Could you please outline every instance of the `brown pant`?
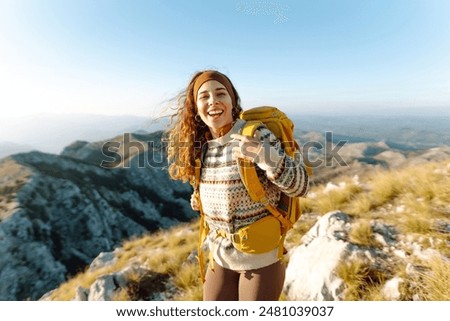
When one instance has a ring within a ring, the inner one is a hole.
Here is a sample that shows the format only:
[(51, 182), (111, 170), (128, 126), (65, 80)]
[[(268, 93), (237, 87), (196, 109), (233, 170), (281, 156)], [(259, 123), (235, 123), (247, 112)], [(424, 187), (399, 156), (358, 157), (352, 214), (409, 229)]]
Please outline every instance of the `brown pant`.
[(285, 264), (279, 260), (278, 262), (263, 268), (245, 271), (235, 271), (221, 267), (214, 262), (214, 272), (210, 269), (207, 270), (203, 291), (203, 300), (208, 301), (274, 301), (278, 300), (282, 290), (285, 276)]

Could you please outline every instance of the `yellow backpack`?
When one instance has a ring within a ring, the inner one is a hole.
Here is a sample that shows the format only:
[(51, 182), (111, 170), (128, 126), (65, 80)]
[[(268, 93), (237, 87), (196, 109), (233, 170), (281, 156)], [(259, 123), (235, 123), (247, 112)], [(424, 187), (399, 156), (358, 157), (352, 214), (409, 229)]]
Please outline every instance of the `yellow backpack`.
[[(250, 109), (241, 113), (240, 118), (246, 121), (246, 123), (242, 130), (242, 135), (253, 137), (256, 129), (262, 125), (266, 126), (281, 142), (284, 150), (287, 155), (294, 157), (295, 153), (300, 153), (300, 148), (294, 137), (294, 125), (284, 112), (275, 107), (265, 106)], [(247, 160), (239, 159), (239, 167), (242, 180), (252, 200), (262, 203), (280, 222), (286, 233), (299, 218), (301, 214), (300, 207), (300, 197), (291, 198), (282, 193), (278, 206), (275, 208), (268, 203), (263, 186), (256, 174), (255, 164)]]
[[(266, 197), (265, 190), (258, 177), (254, 163), (240, 158), (238, 161), (241, 178), (252, 200), (262, 203), (272, 215), (263, 218), (241, 229), (231, 236), (224, 231), (220, 231), (223, 237), (229, 237), (237, 249), (249, 253), (263, 253), (278, 247), (279, 259), (284, 253), (284, 241), (287, 233), (299, 218), (301, 214), (300, 207), (300, 197), (289, 197), (282, 193), (277, 207), (271, 205)], [(240, 118), (246, 121), (241, 134), (253, 137), (256, 129), (262, 125), (266, 126), (282, 143), (285, 153), (291, 157), (300, 152), (300, 148), (294, 137), (294, 124), (282, 111), (275, 107), (263, 106), (247, 110), (241, 113)], [(209, 228), (204, 219), (200, 201), (200, 227), (198, 249), (198, 258), (200, 265), (201, 280), (204, 281), (204, 257), (202, 249), (203, 243), (209, 232)], [(194, 188), (197, 193), (200, 180), (201, 161), (197, 159), (195, 179), (191, 182)], [(212, 259), (210, 256), (210, 264)]]

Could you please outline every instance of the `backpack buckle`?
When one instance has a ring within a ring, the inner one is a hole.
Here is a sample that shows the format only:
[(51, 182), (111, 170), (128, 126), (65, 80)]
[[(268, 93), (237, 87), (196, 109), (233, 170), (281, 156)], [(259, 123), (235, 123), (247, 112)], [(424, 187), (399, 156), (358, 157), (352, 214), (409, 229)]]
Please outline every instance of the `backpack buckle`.
[(216, 230), (216, 237), (219, 237), (226, 238), (233, 242), (234, 243), (240, 243), (241, 240), (247, 240), (247, 236), (245, 235), (241, 237), (242, 236), (238, 234), (240, 233), (229, 233), (223, 230)]
[(231, 234), (230, 235), (230, 240), (234, 243), (240, 243), (242, 239), (243, 240), (247, 240), (248, 237), (245, 235), (241, 237), (239, 234), (240, 233), (233, 233)]

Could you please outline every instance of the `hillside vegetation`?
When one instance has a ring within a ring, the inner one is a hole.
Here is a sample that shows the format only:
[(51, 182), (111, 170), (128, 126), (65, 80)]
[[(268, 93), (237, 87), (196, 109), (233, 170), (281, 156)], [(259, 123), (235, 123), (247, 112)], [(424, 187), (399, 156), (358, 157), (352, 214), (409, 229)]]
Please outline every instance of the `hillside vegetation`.
[[(347, 213), (353, 220), (347, 241), (356, 246), (383, 251), (389, 256), (382, 269), (369, 266), (363, 257), (341, 261), (335, 271), (345, 284), (343, 300), (390, 300), (385, 290), (397, 279), (398, 300), (450, 300), (450, 158), (442, 161), (409, 166), (399, 169), (384, 170), (380, 169), (362, 176), (341, 176), (328, 183), (312, 186), (309, 196), (303, 202), (303, 217), (290, 232), (286, 241), (286, 249), (291, 250), (302, 244), (301, 238), (324, 213), (337, 210)], [(87, 268), (47, 295), (46, 300), (66, 300), (79, 299), (80, 289), (89, 289), (99, 278), (126, 270), (126, 282), (112, 290), (111, 300), (201, 300), (202, 296), (198, 276), (198, 266), (195, 258), (197, 243), (198, 221), (194, 220), (169, 229), (124, 242), (122, 247), (116, 249), (111, 260), (98, 266)], [(376, 231), (379, 223), (389, 226), (396, 243), (395, 248), (385, 243)], [(282, 299), (290, 300), (284, 293)]]

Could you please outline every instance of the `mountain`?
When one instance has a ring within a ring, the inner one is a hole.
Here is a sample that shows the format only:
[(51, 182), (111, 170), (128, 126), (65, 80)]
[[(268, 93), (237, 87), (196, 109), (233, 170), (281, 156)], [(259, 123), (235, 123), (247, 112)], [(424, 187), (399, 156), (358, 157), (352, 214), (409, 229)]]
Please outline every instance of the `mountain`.
[[(441, 160), (446, 158), (450, 152), (450, 142), (446, 144), (439, 142), (431, 143), (426, 143), (425, 140), (420, 141), (418, 137), (410, 141), (405, 141), (400, 136), (397, 141), (393, 136), (388, 142), (388, 134), (381, 140), (357, 138), (350, 135), (337, 135), (332, 131), (314, 131), (308, 132), (298, 131), (297, 139), (301, 144), (303, 157), (310, 164), (313, 174), (312, 181), (315, 183), (321, 183), (326, 182), (344, 173), (348, 175), (352, 175), (368, 171), (406, 166), (412, 163), (423, 163), (432, 160)], [(445, 132), (440, 135), (442, 140), (446, 141)]]
[(9, 142), (0, 142), (0, 159), (6, 157), (6, 156), (18, 153), (30, 151), (34, 149), (34, 147), (29, 145), (20, 144)]
[(161, 129), (165, 126), (163, 120), (160, 121), (144, 117), (128, 115), (114, 116), (87, 114), (39, 114), (0, 120), (0, 158), (14, 153), (14, 150), (2, 149), (7, 144), (15, 144), (29, 146), (26, 148), (21, 148), (20, 152), (36, 150), (48, 153), (59, 153), (69, 144), (77, 140), (94, 141), (98, 141), (110, 138), (121, 133), (145, 131), (143, 132), (153, 132)]
[[(436, 160), (411, 156), (409, 163), (391, 169), (379, 168), (354, 175), (341, 174), (330, 181), (312, 186), (310, 193), (302, 202), (302, 217), (288, 233), (285, 245), (288, 252), (285, 258), (287, 267), (282, 299), (296, 301), (328, 301), (332, 300), (361, 301), (446, 301), (450, 300), (450, 198), (450, 152), (444, 159)], [(144, 300), (189, 301), (202, 299), (202, 286), (199, 281), (199, 267), (195, 258), (197, 245), (198, 220), (127, 241), (114, 251), (102, 253), (91, 263), (87, 269), (44, 296), (41, 300)], [(375, 166), (366, 164), (368, 168)]]
[(332, 135), (334, 142), (342, 140), (350, 143), (365, 142), (375, 142), (384, 141), (388, 145), (393, 148), (406, 150), (430, 148), (445, 145), (450, 145), (450, 114), (443, 113), (442, 115), (398, 115), (394, 116), (374, 115), (355, 115), (351, 114), (341, 115), (291, 115), (296, 127), (297, 136), (312, 131), (324, 134), (328, 132)]
[[(190, 185), (168, 179), (166, 168), (166, 155), (161, 141), (162, 133), (141, 131), (131, 133), (120, 131), (104, 139), (91, 141), (80, 137), (72, 140), (62, 148), (60, 155), (36, 151), (14, 154), (0, 160), (0, 300), (35, 300), (76, 275), (88, 266), (111, 257), (118, 260), (114, 253), (121, 253), (123, 267), (133, 261), (131, 252), (121, 250), (123, 243), (141, 237), (147, 238), (156, 233), (192, 220), (198, 215), (190, 209), (189, 201), (191, 190)], [(354, 177), (368, 177), (374, 173), (391, 169), (400, 170), (413, 166), (420, 168), (429, 163), (446, 161), (450, 154), (450, 147), (446, 144), (448, 129), (441, 133), (441, 140), (434, 143), (421, 139), (424, 129), (416, 124), (414, 131), (398, 139), (385, 128), (387, 136), (377, 139), (383, 128), (370, 135), (356, 134), (346, 119), (333, 123), (320, 118), (314, 131), (306, 131), (309, 122), (301, 122), (305, 126), (296, 132), (306, 157), (312, 165), (311, 192), (309, 199), (316, 207), (310, 205), (311, 217), (316, 218), (330, 211), (343, 209), (333, 203), (337, 200), (352, 200), (353, 196), (327, 198), (326, 194), (318, 199), (313, 199), (317, 189), (333, 189), (340, 178), (351, 182)], [(195, 256), (186, 240), (195, 228), (195, 222), (177, 231), (183, 240), (167, 233), (157, 241), (147, 241), (157, 246), (148, 253), (147, 261), (157, 260), (161, 267), (167, 263), (176, 270)], [(165, 286), (169, 276), (152, 267), (147, 280)], [(167, 241), (190, 258), (174, 256), (161, 258)], [(359, 206), (365, 212), (371, 212), (370, 202), (362, 196)], [(359, 191), (373, 183), (367, 182), (353, 191)], [(419, 172), (408, 172), (411, 177), (419, 176)], [(433, 128), (428, 128), (431, 136), (435, 135)], [(130, 268), (127, 273), (135, 273), (134, 268)], [(352, 139), (340, 141), (344, 136)], [(381, 205), (375, 203), (377, 210)], [(442, 210), (439, 204), (435, 208)]]
[[(75, 143), (67, 147), (61, 155), (48, 154), (37, 151), (13, 155), (0, 161), (0, 300), (35, 300), (64, 281), (66, 277), (75, 274), (89, 264), (100, 252), (113, 250), (125, 240), (191, 220), (196, 214), (189, 207), (190, 185), (170, 180), (164, 168), (166, 158), (161, 147), (161, 131), (150, 135), (122, 135), (108, 141), (93, 143)], [(103, 156), (101, 146), (113, 141), (122, 146), (122, 152), (109, 154), (117, 157), (112, 167), (110, 157)], [(133, 158), (132, 150), (139, 150)], [(134, 147), (128, 150), (127, 143)]]

